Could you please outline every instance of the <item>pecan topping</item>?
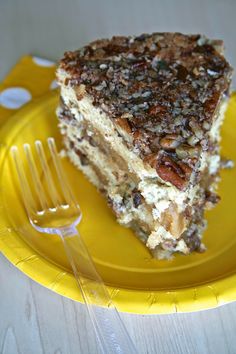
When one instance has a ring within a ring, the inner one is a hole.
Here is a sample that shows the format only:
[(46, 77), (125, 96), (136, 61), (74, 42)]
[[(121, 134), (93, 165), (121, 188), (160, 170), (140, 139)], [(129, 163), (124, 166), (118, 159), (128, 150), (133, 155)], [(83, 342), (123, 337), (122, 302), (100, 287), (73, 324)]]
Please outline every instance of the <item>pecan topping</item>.
[[(222, 54), (222, 42), (210, 40), (200, 35), (186, 35), (178, 33), (155, 33), (129, 37), (122, 36), (93, 42), (74, 52), (67, 52), (60, 63), (58, 74), (60, 79), (60, 69), (66, 73), (66, 84), (77, 90), (77, 98), (82, 99), (85, 93), (91, 97), (94, 106), (104, 111), (117, 126), (117, 131), (131, 134), (129, 143), (133, 144), (135, 153), (143, 160), (148, 156), (154, 166), (155, 157), (151, 153), (157, 154), (161, 149), (172, 155), (175, 163), (185, 176), (179, 175), (174, 164), (159, 163), (158, 168), (164, 179), (172, 181), (182, 189), (188, 174), (180, 163), (199, 158), (199, 151), (206, 151), (210, 149), (208, 132), (212, 126), (214, 116), (220, 102), (228, 91), (232, 75), (232, 70)], [(83, 84), (86, 89), (86, 93), (81, 89)], [(173, 134), (181, 138), (173, 139)]]

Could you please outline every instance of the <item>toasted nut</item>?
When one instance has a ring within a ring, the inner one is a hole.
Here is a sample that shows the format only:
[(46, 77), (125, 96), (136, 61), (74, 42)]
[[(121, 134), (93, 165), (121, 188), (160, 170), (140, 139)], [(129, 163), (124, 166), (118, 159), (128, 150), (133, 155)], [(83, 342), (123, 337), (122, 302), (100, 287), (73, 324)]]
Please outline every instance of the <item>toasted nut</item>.
[(147, 155), (144, 160), (147, 163), (152, 167), (156, 169), (157, 161), (157, 156), (159, 156), (155, 153), (149, 155)]
[(159, 140), (160, 140), (158, 136), (155, 137), (155, 138), (151, 140), (150, 144), (150, 148), (152, 152), (158, 152), (160, 149), (160, 144)]
[(161, 155), (157, 161), (156, 168), (156, 170), (158, 174), (163, 180), (171, 183), (177, 187), (178, 189), (183, 190), (186, 186), (187, 179), (189, 176), (191, 172), (191, 168), (185, 164), (182, 163), (178, 164), (174, 161), (168, 156), (164, 155)]
[(192, 169), (186, 164), (182, 162), (179, 162), (179, 165), (184, 172), (186, 177), (189, 177), (191, 175), (192, 171)]
[(195, 146), (196, 144), (199, 140), (195, 135), (190, 136), (187, 140), (188, 144), (192, 146)]
[(161, 165), (157, 167), (157, 172), (158, 174), (163, 180), (171, 183), (179, 189), (182, 190), (185, 188), (186, 183), (184, 179), (182, 178), (168, 166)]
[(127, 119), (132, 119), (133, 117), (133, 115), (129, 113), (125, 113), (121, 115), (121, 118), (124, 119), (124, 118)]
[(84, 97), (86, 92), (85, 87), (86, 86), (82, 84), (80, 85), (76, 88), (76, 97), (79, 101), (80, 100)]
[(193, 132), (196, 136), (197, 138), (202, 139), (203, 137), (203, 132), (201, 128), (197, 122), (193, 120), (192, 119), (189, 123), (190, 127), (191, 127)]
[(116, 120), (116, 124), (117, 124), (126, 132), (130, 134), (131, 133), (132, 133), (131, 127), (130, 127), (128, 119), (124, 118), (117, 118)]
[(134, 141), (135, 140), (140, 140), (142, 136), (141, 132), (138, 130), (136, 130), (133, 134)]
[(182, 159), (188, 158), (197, 157), (199, 153), (199, 147), (197, 146), (193, 147), (185, 144), (183, 144), (176, 149), (176, 153), (179, 158)]
[(169, 150), (173, 150), (177, 148), (180, 144), (180, 140), (178, 136), (173, 134), (168, 134), (170, 135), (167, 135), (160, 140), (160, 144), (163, 149)]
[(176, 153), (179, 158), (182, 159), (183, 159), (188, 157), (188, 153), (186, 149), (185, 149), (183, 145), (179, 146), (176, 150)]

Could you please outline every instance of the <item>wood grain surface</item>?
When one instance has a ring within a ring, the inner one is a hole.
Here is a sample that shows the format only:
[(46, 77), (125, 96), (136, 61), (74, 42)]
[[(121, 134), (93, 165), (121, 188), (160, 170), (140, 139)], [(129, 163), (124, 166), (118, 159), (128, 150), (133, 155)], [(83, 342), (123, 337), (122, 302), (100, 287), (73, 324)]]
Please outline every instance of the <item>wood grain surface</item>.
[[(213, 38), (221, 38), (225, 41), (227, 57), (233, 66), (236, 67), (236, 53), (235, 30), (236, 0), (135, 0), (66, 0), (0, 0), (0, 80), (8, 71), (21, 55), (29, 53), (56, 60), (68, 49), (74, 49), (95, 38), (109, 36), (113, 34), (128, 34), (155, 31), (177, 31), (194, 33), (201, 32)], [(99, 353), (94, 335), (84, 306), (55, 294), (29, 279), (0, 255), (0, 354), (94, 354)], [(229, 304), (217, 309), (197, 313), (151, 316), (142, 316), (122, 314), (123, 319), (141, 354), (152, 354), (156, 353), (213, 354), (236, 353), (236, 304)]]

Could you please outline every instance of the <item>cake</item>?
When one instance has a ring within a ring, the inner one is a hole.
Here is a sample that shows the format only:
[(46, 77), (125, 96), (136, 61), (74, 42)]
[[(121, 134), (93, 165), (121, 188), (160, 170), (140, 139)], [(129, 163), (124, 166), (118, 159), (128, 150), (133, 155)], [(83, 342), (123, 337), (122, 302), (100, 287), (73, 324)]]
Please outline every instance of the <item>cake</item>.
[(121, 36), (95, 41), (74, 52), (66, 52), (57, 69), (57, 80), (60, 87), (60, 102), (57, 113), (66, 153), (74, 165), (78, 167), (106, 198), (119, 223), (132, 229), (158, 259), (169, 258), (176, 253), (189, 254), (194, 251), (202, 252), (205, 248), (201, 240), (206, 224), (204, 217), (204, 211), (214, 206), (220, 199), (216, 192), (221, 162), (219, 152), (220, 130), (228, 100), (232, 69), (223, 56), (223, 42), (219, 40), (211, 40), (201, 35), (186, 35), (178, 33), (154, 33), (127, 37)]

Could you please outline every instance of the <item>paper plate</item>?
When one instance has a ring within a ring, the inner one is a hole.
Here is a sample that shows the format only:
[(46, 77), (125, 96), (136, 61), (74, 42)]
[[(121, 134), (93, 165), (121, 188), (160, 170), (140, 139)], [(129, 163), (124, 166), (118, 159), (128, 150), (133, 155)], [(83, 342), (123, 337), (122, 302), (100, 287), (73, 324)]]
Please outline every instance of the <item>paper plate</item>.
[[(63, 163), (82, 209), (83, 217), (79, 229), (91, 253), (95, 263), (111, 294), (114, 302), (120, 311), (142, 314), (156, 314), (202, 310), (218, 306), (236, 299), (236, 218), (235, 211), (236, 189), (236, 169), (226, 171), (222, 171), (222, 179), (219, 192), (223, 199), (216, 208), (207, 214), (209, 226), (204, 235), (204, 241), (208, 250), (203, 254), (193, 254), (189, 256), (178, 256), (170, 261), (153, 260), (148, 251), (131, 231), (117, 224), (113, 215), (96, 189), (64, 158)], [(0, 178), (1, 195), (0, 216), (0, 250), (15, 266), (34, 280), (59, 294), (82, 302), (82, 298), (65, 256), (59, 237), (39, 234), (30, 226), (25, 215), (8, 149), (12, 144), (20, 146), (25, 142), (32, 143), (37, 139), (44, 141), (50, 136), (55, 137), (58, 146), (61, 147), (61, 139), (58, 131), (55, 110), (58, 100), (58, 93), (50, 93), (50, 95), (29, 104), (17, 113), (1, 131)], [(223, 129), (223, 145), (222, 154), (236, 160), (236, 95), (232, 95)]]

